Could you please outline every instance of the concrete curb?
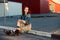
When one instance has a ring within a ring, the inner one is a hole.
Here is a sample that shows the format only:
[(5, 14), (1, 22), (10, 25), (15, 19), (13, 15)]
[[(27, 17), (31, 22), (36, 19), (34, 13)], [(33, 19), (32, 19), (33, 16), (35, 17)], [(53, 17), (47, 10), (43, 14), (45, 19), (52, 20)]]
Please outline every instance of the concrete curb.
[[(60, 39), (60, 31), (59, 29), (59, 34), (56, 32), (47, 32), (34, 30), (31, 30), (27, 33), (30, 34), (41, 36), (45, 37), (54, 38)], [(16, 30), (16, 28), (12, 27), (0, 26), (0, 29), (12, 30)]]

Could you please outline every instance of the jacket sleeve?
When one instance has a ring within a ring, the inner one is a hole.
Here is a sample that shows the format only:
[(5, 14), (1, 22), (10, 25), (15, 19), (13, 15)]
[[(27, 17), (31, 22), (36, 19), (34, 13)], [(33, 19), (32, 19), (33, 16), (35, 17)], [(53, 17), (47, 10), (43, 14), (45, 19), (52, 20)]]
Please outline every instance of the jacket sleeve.
[(31, 22), (31, 15), (29, 13), (27, 16), (27, 24), (30, 24)]

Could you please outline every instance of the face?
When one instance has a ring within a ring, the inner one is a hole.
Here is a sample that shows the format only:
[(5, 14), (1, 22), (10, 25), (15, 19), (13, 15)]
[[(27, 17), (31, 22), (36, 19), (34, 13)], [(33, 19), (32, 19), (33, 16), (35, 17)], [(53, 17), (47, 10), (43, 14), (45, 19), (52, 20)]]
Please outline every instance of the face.
[(27, 13), (28, 13), (29, 9), (28, 7), (25, 7), (24, 12)]

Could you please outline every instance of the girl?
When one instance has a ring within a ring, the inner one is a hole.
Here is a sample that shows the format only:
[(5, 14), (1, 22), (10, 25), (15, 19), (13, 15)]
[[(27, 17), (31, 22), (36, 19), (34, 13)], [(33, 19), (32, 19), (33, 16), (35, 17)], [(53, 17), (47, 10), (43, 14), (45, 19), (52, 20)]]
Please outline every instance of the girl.
[(27, 32), (31, 30), (31, 17), (29, 13), (29, 7), (26, 6), (24, 9), (24, 12), (21, 17), (17, 22), (17, 27), (18, 27), (16, 31), (15, 31), (16, 33), (18, 29), (19, 32)]

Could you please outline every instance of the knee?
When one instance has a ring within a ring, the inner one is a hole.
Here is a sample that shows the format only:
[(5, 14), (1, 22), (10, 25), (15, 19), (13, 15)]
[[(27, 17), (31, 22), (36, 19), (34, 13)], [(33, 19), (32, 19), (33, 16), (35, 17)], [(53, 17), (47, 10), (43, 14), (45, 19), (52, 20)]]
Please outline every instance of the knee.
[(19, 19), (17, 22), (18, 23), (22, 21), (22, 20)]
[(18, 22), (22, 21), (20, 20), (19, 18)]

